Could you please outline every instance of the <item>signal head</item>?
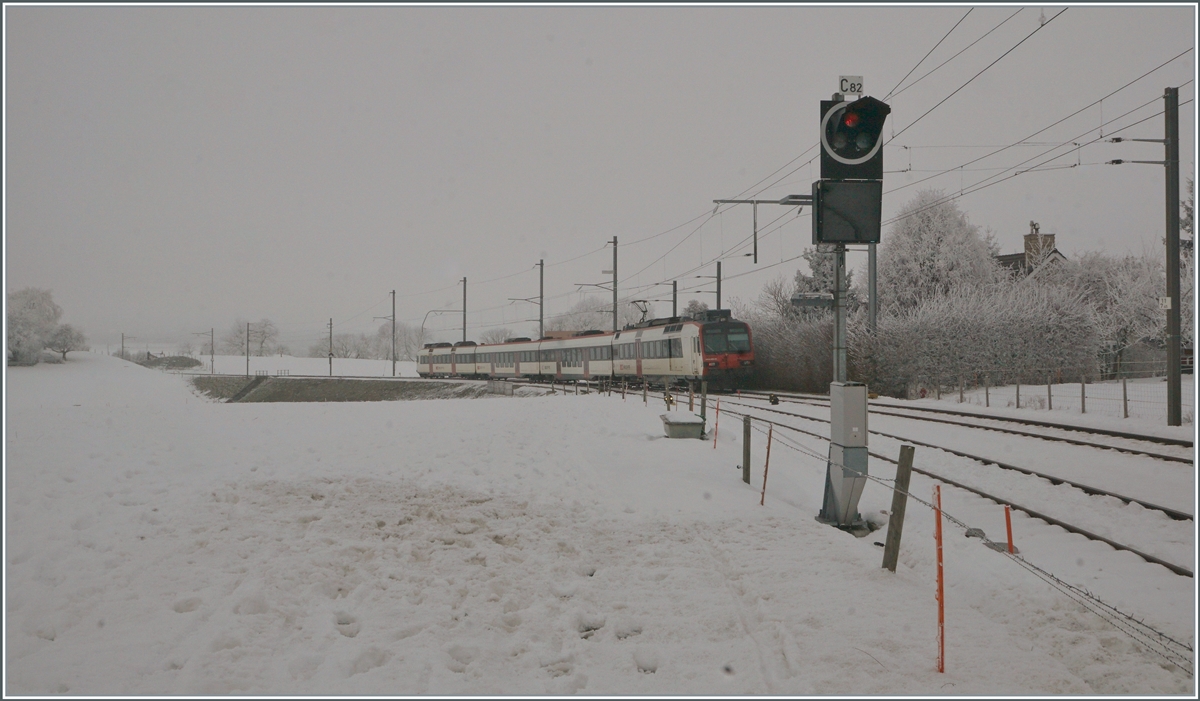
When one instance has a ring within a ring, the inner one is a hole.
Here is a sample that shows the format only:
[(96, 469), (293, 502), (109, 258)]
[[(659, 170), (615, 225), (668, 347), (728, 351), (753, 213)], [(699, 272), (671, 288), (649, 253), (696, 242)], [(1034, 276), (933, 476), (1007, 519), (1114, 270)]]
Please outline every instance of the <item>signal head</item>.
[(890, 111), (890, 106), (872, 97), (865, 97), (853, 102), (822, 101), (821, 146), (822, 178), (847, 179), (882, 179), (881, 136), (885, 120)]

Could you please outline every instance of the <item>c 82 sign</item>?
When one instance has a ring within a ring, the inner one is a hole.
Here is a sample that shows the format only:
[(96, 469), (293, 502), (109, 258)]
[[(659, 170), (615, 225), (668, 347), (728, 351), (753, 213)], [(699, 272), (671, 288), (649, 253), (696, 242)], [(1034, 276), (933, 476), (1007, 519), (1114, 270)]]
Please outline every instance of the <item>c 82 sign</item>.
[(846, 94), (863, 95), (863, 76), (840, 76), (839, 81), (839, 92)]

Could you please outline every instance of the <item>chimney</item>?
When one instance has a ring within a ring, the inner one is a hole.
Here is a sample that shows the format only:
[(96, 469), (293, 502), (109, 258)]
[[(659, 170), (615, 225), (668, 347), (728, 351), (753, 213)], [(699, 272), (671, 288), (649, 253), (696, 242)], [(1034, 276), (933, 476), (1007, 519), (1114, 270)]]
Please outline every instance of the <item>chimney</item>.
[(1030, 221), (1030, 233), (1024, 236), (1025, 265), (1031, 267), (1036, 260), (1055, 249), (1055, 234), (1040, 235), (1040, 224)]

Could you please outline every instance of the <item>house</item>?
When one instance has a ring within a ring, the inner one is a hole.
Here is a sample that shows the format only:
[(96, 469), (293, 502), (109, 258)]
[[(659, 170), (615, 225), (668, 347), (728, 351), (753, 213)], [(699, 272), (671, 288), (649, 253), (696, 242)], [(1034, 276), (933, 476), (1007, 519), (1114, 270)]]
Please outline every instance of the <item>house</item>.
[(1024, 236), (1024, 251), (1019, 253), (996, 256), (997, 262), (1002, 266), (1014, 272), (1016, 276), (1021, 277), (1030, 275), (1041, 265), (1058, 261), (1066, 261), (1066, 257), (1055, 248), (1055, 234), (1040, 234), (1040, 227), (1038, 223), (1030, 221), (1030, 233)]

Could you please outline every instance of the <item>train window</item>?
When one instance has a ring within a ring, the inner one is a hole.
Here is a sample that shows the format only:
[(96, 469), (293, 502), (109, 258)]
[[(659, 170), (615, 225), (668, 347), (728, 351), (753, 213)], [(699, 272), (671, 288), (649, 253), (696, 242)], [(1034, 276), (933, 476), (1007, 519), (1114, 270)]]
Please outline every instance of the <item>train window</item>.
[(670, 357), (677, 358), (683, 358), (682, 342), (681, 338), (670, 339)]
[(750, 350), (750, 343), (748, 330), (744, 328), (730, 328), (728, 335), (728, 346), (730, 351), (741, 352), (745, 352)]

